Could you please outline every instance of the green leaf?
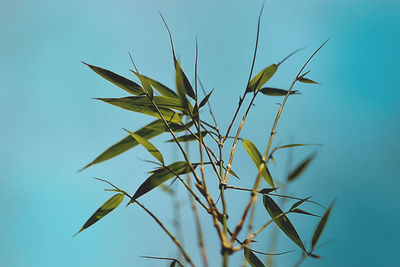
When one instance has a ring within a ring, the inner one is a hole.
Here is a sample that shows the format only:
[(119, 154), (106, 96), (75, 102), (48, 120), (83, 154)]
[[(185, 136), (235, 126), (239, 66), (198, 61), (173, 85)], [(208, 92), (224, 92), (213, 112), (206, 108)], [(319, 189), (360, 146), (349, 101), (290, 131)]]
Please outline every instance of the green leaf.
[[(262, 157), (260, 153), (256, 147), (251, 141), (246, 139), (242, 139), (242, 142), (244, 147), (251, 158), (255, 164), (257, 168), (261, 165), (262, 161)], [(267, 164), (263, 164), (265, 165), (264, 171), (263, 169), (262, 175), (265, 180), (271, 187), (275, 187), (274, 182), (270, 173), (266, 165)]]
[(262, 194), (267, 194), (272, 192), (278, 189), (279, 188), (264, 188), (258, 192)]
[(141, 76), (147, 79), (147, 80), (154, 89), (158, 91), (161, 95), (168, 97), (177, 98), (177, 94), (169, 88), (163, 84), (153, 79), (143, 75)]
[(317, 146), (321, 146), (321, 144), (287, 144), (289, 145), (280, 146), (276, 149), (292, 148), (292, 147), (305, 146), (309, 146), (313, 145)]
[(102, 77), (121, 88), (122, 89), (134, 95), (139, 95), (144, 93), (143, 89), (141, 86), (134, 82), (126, 78), (108, 70), (82, 62), (84, 64), (91, 68), (92, 70)]
[(200, 102), (199, 107), (200, 108), (204, 106), (208, 101), (210, 97), (214, 90), (211, 90), (211, 92), (205, 96), (203, 100)]
[(124, 197), (124, 194), (116, 194), (108, 200), (90, 217), (82, 227), (74, 236), (86, 229), (101, 219), (117, 207), (119, 206), (122, 201)]
[[(123, 139), (109, 148), (97, 157), (90, 163), (80, 170), (81, 171), (91, 166), (102, 162), (110, 159), (132, 148), (139, 144), (137, 140), (129, 135)], [(134, 133), (148, 140), (168, 130), (162, 120), (158, 119), (138, 130)], [(171, 123), (170, 126), (175, 132), (179, 132), (184, 130), (189, 127), (194, 123), (190, 121), (186, 126), (182, 126), (177, 124)]]
[(131, 136), (135, 139), (148, 151), (159, 161), (164, 165), (164, 160), (162, 155), (160, 151), (151, 143), (145, 138), (141, 137), (141, 136), (134, 133), (130, 131), (126, 130)]
[(249, 248), (245, 247), (244, 248), (244, 255), (246, 259), (247, 262), (253, 267), (265, 267), (265, 266), (261, 261)]
[(249, 83), (246, 90), (248, 92), (256, 91), (260, 89), (264, 84), (270, 80), (277, 70), (279, 65), (277, 64), (273, 64), (265, 68), (256, 75)]
[(302, 204), (303, 203), (307, 201), (309, 201), (307, 200), (311, 198), (311, 197), (312, 196), (308, 197), (299, 201), (298, 201), (292, 205), (292, 206), (289, 210), (295, 209), (296, 208)]
[(183, 71), (181, 67), (179, 62), (175, 59), (174, 59), (176, 75), (176, 84), (178, 95), (179, 96), (180, 94), (187, 95), (193, 99), (196, 99), (195, 94), (191, 85), (187, 77)]
[(311, 246), (311, 250), (313, 250), (319, 239), (325, 227), (330, 215), (330, 213), (333, 207), (334, 203), (334, 201), (326, 211), (320, 220), (313, 234), (312, 239)]
[(287, 181), (291, 182), (292, 181), (301, 175), (305, 170), (311, 162), (315, 157), (317, 155), (313, 154), (307, 158), (302, 162), (288, 175), (287, 180)]
[(291, 212), (302, 214), (313, 216), (317, 217), (321, 217), (320, 216), (313, 214), (298, 208), (294, 208), (296, 209), (291, 210)]
[[(260, 92), (264, 94), (264, 95), (275, 96), (283, 96), (287, 95), (288, 91), (288, 90), (281, 89), (277, 88), (265, 87), (261, 89), (260, 88)], [(290, 93), (290, 95), (297, 94), (299, 94), (297, 90), (292, 90)]]
[(152, 88), (150, 84), (145, 77), (144, 77), (137, 72), (133, 71), (132, 71), (139, 79), (142, 84), (143, 87), (147, 95), (152, 99), (154, 98), (154, 93)]
[(283, 214), (283, 212), (275, 202), (269, 196), (265, 195), (263, 195), (263, 202), (264, 206), (271, 217), (272, 218), (274, 218), (280, 215), (281, 216), (274, 220), (274, 221), (279, 228), (298, 246), (304, 251), (306, 252), (304, 245), (294, 227), (286, 215), (282, 215), (280, 214)]
[[(184, 135), (177, 138), (178, 141), (181, 142), (189, 142), (197, 140), (199, 140), (199, 137), (195, 134), (186, 134), (188, 135)], [(208, 131), (202, 131), (201, 134), (202, 137), (206, 136), (207, 132)], [(171, 139), (166, 142), (172, 142), (176, 141), (173, 139)]]
[(299, 82), (306, 83), (315, 84), (319, 84), (319, 83), (314, 81), (310, 79), (300, 77), (298, 80)]
[[(152, 116), (160, 119), (160, 116), (157, 110), (153, 105), (145, 104), (137, 104), (137, 102), (146, 102), (147, 100), (141, 99), (146, 97), (125, 97), (121, 98), (94, 98), (110, 104), (130, 111), (137, 112)], [(182, 115), (179, 114), (172, 110), (167, 108), (159, 107), (159, 112), (163, 115), (165, 119), (175, 123), (180, 123), (182, 119)], [(172, 120), (169, 119), (172, 118)]]
[[(190, 167), (187, 162), (183, 161), (179, 161), (171, 164), (167, 166), (160, 167), (153, 171), (151, 176), (142, 183), (133, 196), (131, 201), (127, 204), (133, 203), (135, 199), (136, 199), (147, 193), (161, 184), (177, 175), (189, 173), (191, 171)], [(198, 165), (195, 165), (194, 168)]]

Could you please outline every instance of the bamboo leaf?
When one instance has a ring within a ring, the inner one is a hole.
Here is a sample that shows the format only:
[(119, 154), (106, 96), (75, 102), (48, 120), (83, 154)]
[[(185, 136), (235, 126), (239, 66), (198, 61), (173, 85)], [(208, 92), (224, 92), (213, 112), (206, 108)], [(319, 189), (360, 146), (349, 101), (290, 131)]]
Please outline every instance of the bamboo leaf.
[(273, 64), (265, 68), (256, 75), (249, 83), (246, 90), (248, 92), (256, 91), (260, 89), (264, 84), (270, 80), (277, 70), (279, 65), (277, 64)]
[(264, 206), (271, 217), (272, 218), (274, 218), (280, 215), (281, 216), (274, 220), (274, 221), (279, 228), (298, 246), (304, 251), (306, 252), (304, 245), (294, 227), (286, 215), (282, 215), (280, 214), (283, 214), (283, 212), (275, 202), (269, 196), (265, 195), (263, 195), (263, 202)]
[(152, 88), (150, 84), (146, 78), (141, 75), (137, 72), (131, 70), (139, 79), (143, 86), (144, 90), (148, 96), (152, 99), (154, 98), (154, 93)]
[(261, 190), (258, 192), (261, 194), (267, 194), (272, 192), (278, 189), (279, 188), (265, 188)]
[(313, 154), (307, 158), (302, 162), (288, 175), (287, 180), (287, 181), (291, 182), (292, 181), (301, 175), (305, 170), (311, 162), (315, 157), (317, 155)]
[(82, 227), (74, 236), (86, 229), (101, 219), (117, 207), (119, 206), (122, 201), (124, 197), (124, 194), (116, 194), (108, 200), (90, 217)]
[(108, 70), (83, 62), (81, 62), (91, 68), (92, 70), (102, 77), (121, 88), (122, 89), (134, 95), (139, 95), (144, 93), (143, 89), (141, 86), (134, 82), (126, 78)]
[(330, 213), (333, 207), (334, 203), (334, 201), (326, 211), (320, 220), (313, 234), (312, 239), (311, 246), (311, 250), (313, 250), (319, 239), (325, 227), (330, 215)]
[[(259, 151), (256, 147), (250, 140), (246, 139), (242, 139), (242, 143), (248, 154), (255, 164), (257, 168), (261, 165), (262, 161), (262, 157)], [(275, 187), (274, 182), (270, 173), (266, 165), (267, 164), (263, 164), (265, 165), (264, 171), (263, 169), (262, 175), (265, 180), (271, 187)]]
[(307, 78), (300, 77), (298, 80), (299, 82), (306, 83), (315, 84), (319, 84), (319, 83)]
[[(264, 94), (264, 95), (275, 96), (283, 96), (287, 95), (288, 91), (288, 90), (281, 89), (277, 88), (265, 87), (261, 89), (260, 88), (260, 92)], [(301, 94), (296, 90), (292, 90), (290, 93), (290, 95), (297, 94)]]
[(150, 85), (162, 95), (167, 97), (176, 98), (177, 98), (177, 94), (169, 88), (163, 84), (153, 79), (146, 76), (142, 75), (150, 84)]
[(175, 59), (174, 58), (175, 63), (176, 79), (176, 88), (177, 86), (178, 95), (178, 97), (180, 93), (186, 95), (187, 95), (193, 99), (196, 99), (195, 94), (191, 85), (187, 77), (183, 71), (181, 67), (179, 62)]
[(145, 138), (141, 137), (141, 136), (134, 133), (125, 129), (131, 136), (135, 139), (149, 152), (159, 161), (164, 165), (164, 160), (162, 155), (160, 151), (151, 143)]
[[(106, 150), (98, 156), (90, 163), (80, 170), (81, 171), (91, 166), (102, 162), (110, 159), (138, 145), (138, 141), (131, 136), (129, 135)], [(134, 133), (148, 140), (168, 130), (162, 120), (158, 119), (143, 127)], [(185, 126), (177, 125), (179, 124), (170, 123), (170, 127), (176, 132), (182, 131), (191, 126), (193, 123), (192, 121)]]
[(244, 255), (247, 262), (253, 267), (265, 267), (265, 266), (261, 261), (249, 248), (245, 247), (244, 248)]
[[(137, 112), (155, 117), (160, 119), (160, 115), (157, 110), (153, 105), (143, 104), (137, 104), (135, 100), (140, 99), (139, 102), (147, 101), (140, 98), (148, 98), (146, 97), (124, 97), (122, 98), (95, 98), (96, 100), (100, 100), (110, 104), (130, 111)], [(176, 123), (180, 123), (182, 119), (182, 115), (181, 115), (170, 109), (166, 108), (159, 107), (159, 110), (164, 117), (165, 118), (172, 118), (171, 122)]]
[(302, 214), (313, 216), (317, 217), (321, 217), (320, 216), (313, 214), (298, 208), (294, 208), (296, 209), (291, 210), (291, 212)]
[(317, 146), (321, 146), (321, 144), (287, 144), (289, 145), (280, 146), (276, 149), (278, 150), (279, 149), (289, 148), (301, 146), (309, 146), (313, 145)]
[(199, 107), (200, 108), (204, 106), (208, 101), (210, 97), (214, 90), (211, 90), (211, 92), (205, 96), (203, 100), (200, 102)]
[[(195, 134), (186, 134), (188, 135), (184, 135), (176, 138), (180, 142), (189, 142), (197, 140), (199, 140), (199, 137)], [(207, 132), (208, 131), (202, 131), (201, 133), (202, 137), (206, 136)], [(173, 139), (171, 139), (166, 142), (175, 142), (175, 140)]]
[[(171, 164), (167, 166), (160, 167), (153, 171), (151, 176), (144, 181), (136, 191), (128, 205), (134, 202), (134, 200), (142, 196), (166, 181), (176, 176), (176, 175), (185, 174), (191, 171), (190, 167), (187, 162), (183, 161), (179, 161)], [(192, 166), (195, 168), (196, 165)]]
[(289, 210), (295, 209), (296, 208), (301, 205), (301, 204), (305, 202), (312, 197), (307, 197), (307, 198), (300, 200), (293, 204), (291, 208)]

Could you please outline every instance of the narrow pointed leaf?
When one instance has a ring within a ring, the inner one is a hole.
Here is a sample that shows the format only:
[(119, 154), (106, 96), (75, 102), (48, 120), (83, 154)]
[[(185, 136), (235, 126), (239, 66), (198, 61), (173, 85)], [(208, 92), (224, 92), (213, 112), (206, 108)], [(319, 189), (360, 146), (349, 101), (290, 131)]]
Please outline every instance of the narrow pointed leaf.
[(126, 78), (108, 70), (82, 62), (84, 64), (91, 68), (92, 70), (102, 77), (121, 88), (122, 89), (134, 95), (139, 95), (144, 93), (143, 89), (141, 86), (134, 82)]
[(154, 89), (158, 91), (161, 95), (168, 97), (177, 98), (177, 94), (169, 88), (163, 84), (153, 79), (143, 75), (141, 76), (147, 79), (147, 80)]
[[(180, 142), (189, 142), (197, 140), (199, 140), (199, 137), (195, 134), (196, 135), (190, 134), (186, 135), (185, 135), (178, 137), (177, 136), (177, 140)], [(201, 133), (202, 137), (206, 136), (207, 132), (208, 131), (202, 131)], [(166, 142), (172, 142), (176, 141), (173, 139), (171, 139)]]
[(253, 267), (265, 267), (265, 266), (261, 261), (249, 248), (245, 247), (244, 248), (244, 255), (247, 262)]
[(303, 83), (318, 84), (319, 84), (319, 83), (307, 78), (299, 78), (298, 81)]
[(82, 227), (75, 235), (76, 235), (89, 227), (101, 219), (117, 207), (119, 206), (123, 199), (124, 198), (124, 194), (116, 194), (108, 200), (90, 217)]
[(133, 196), (131, 201), (128, 204), (132, 203), (136, 199), (147, 193), (161, 184), (170, 179), (176, 176), (176, 175), (185, 174), (191, 171), (191, 170), (187, 162), (183, 161), (179, 161), (164, 167), (161, 167), (153, 171), (151, 176), (142, 183)]
[(298, 208), (294, 208), (296, 209), (291, 210), (291, 212), (302, 214), (313, 216), (317, 217), (321, 217), (317, 215), (311, 213)]
[(132, 71), (138, 78), (142, 84), (144, 90), (151, 99), (155, 98), (154, 97), (154, 93), (152, 88), (150, 84), (147, 79), (138, 73), (139, 72)]
[[(277, 88), (265, 87), (261, 89), (260, 88), (260, 92), (264, 94), (264, 95), (275, 96), (283, 96), (287, 95), (288, 91), (288, 90), (281, 89)], [(299, 94), (297, 90), (292, 90), (290, 93), (290, 95), (297, 94)]]
[(183, 71), (181, 67), (179, 62), (175, 59), (175, 63), (176, 79), (176, 85), (178, 93), (178, 97), (181, 94), (187, 95), (193, 99), (196, 99), (195, 94), (191, 85), (187, 77)]
[(210, 97), (214, 90), (211, 90), (211, 92), (205, 96), (203, 100), (200, 102), (199, 107), (200, 108), (204, 106), (208, 101)]
[(160, 151), (151, 143), (145, 138), (141, 137), (141, 136), (134, 133), (130, 131), (126, 130), (131, 136), (135, 139), (149, 152), (159, 161), (163, 164), (164, 164), (164, 160), (162, 155)]
[(280, 146), (276, 149), (278, 150), (279, 149), (289, 148), (301, 146), (313, 146), (311, 145), (317, 146), (321, 146), (321, 144), (290, 144), (286, 145)]
[[(174, 109), (178, 110), (183, 111), (185, 110), (181, 103), (179, 99), (163, 96), (154, 96), (153, 100), (159, 108), (163, 108)], [(149, 98), (145, 96), (129, 96), (131, 97), (115, 98), (109, 98), (112, 99), (119, 99), (120, 102), (125, 102), (127, 106), (128, 105), (132, 105), (145, 106), (153, 107), (153, 104)], [(94, 98), (100, 100), (105, 99), (109, 99), (107, 98)]]
[(287, 180), (288, 181), (290, 182), (294, 180), (302, 174), (311, 162), (315, 157), (317, 155), (313, 154), (307, 158), (302, 162), (288, 175)]
[[(149, 105), (145, 104), (141, 105), (136, 103), (135, 100), (140, 99), (140, 101), (147, 101), (142, 99), (142, 97), (137, 98), (133, 97), (126, 97), (122, 98), (94, 98), (110, 104), (130, 111), (137, 112), (155, 117), (160, 119), (160, 116), (157, 110), (153, 105)], [(159, 110), (165, 119), (172, 118), (171, 122), (177, 123), (181, 123), (182, 116), (171, 109), (165, 108), (160, 107)]]
[(320, 220), (313, 234), (312, 239), (311, 246), (311, 250), (313, 250), (319, 239), (325, 227), (330, 215), (330, 213), (333, 207), (334, 203), (332, 203), (328, 209), (326, 211)]
[[(260, 153), (256, 147), (251, 141), (246, 139), (242, 139), (242, 141), (243, 145), (250, 157), (253, 161), (258, 169), (262, 162), (262, 157)], [(264, 171), (263, 169), (262, 175), (265, 180), (271, 187), (275, 187), (272, 177), (266, 165), (267, 164), (263, 164), (265, 165)]]
[[(102, 162), (110, 159), (134, 147), (139, 144), (132, 136), (129, 135), (106, 150), (97, 157), (90, 163), (80, 170), (81, 171), (91, 166)], [(158, 119), (138, 130), (134, 133), (148, 140), (168, 130), (164, 124), (162, 120)], [(170, 126), (175, 132), (179, 132), (185, 130), (185, 127), (177, 124), (172, 123)], [(193, 123), (192, 121), (185, 126), (190, 127)]]
[(303, 203), (307, 201), (307, 200), (311, 198), (312, 197), (307, 197), (307, 198), (300, 200), (293, 204), (291, 208), (289, 210), (295, 209), (295, 208), (299, 206)]
[(278, 189), (279, 188), (265, 188), (261, 190), (258, 192), (262, 194), (267, 194), (272, 192)]
[[(304, 245), (299, 236), (297, 232), (287, 216), (283, 215), (274, 220), (274, 221), (279, 228), (298, 246), (304, 251), (306, 252)], [(274, 218), (278, 216), (283, 213), (283, 212), (275, 202), (269, 196), (265, 195), (263, 195), (263, 202), (264, 206), (271, 217), (272, 218)]]
[(278, 68), (278, 64), (273, 64), (265, 68), (256, 75), (249, 83), (246, 90), (248, 92), (250, 92), (258, 90), (267, 82), (270, 80), (277, 70)]

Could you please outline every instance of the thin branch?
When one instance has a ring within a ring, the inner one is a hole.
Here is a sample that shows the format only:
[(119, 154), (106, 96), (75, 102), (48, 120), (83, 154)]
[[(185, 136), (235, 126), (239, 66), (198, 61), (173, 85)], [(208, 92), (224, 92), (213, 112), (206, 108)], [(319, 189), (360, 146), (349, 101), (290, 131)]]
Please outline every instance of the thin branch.
[(247, 204), (240, 221), (239, 222), (236, 227), (232, 237), (231, 238), (231, 242), (235, 238), (242, 228), (244, 222), (247, 216), (249, 210), (251, 206), (256, 204), (258, 195), (256, 193), (260, 184), (263, 170), (265, 168), (266, 162), (272, 142), (274, 138), (276, 128), (281, 114), (288, 98), (295, 84), (298, 80), (299, 76), (306, 66), (317, 52), (322, 48), (327, 41), (326, 41), (315, 51), (302, 67), (292, 83), (279, 109), (274, 122), (271, 132), (267, 148), (262, 159), (262, 163), (260, 165), (258, 169), (258, 173), (252, 190), (249, 202)]
[(179, 249), (182, 254), (187, 262), (193, 267), (195, 267), (195, 266), (191, 259), (184, 249), (181, 244), (176, 238), (163, 224), (155, 215), (142, 204), (136, 200), (133, 201), (136, 203), (149, 214), (166, 233), (169, 236)]
[(226, 140), (227, 135), (228, 136), (231, 129), (237, 116), (239, 111), (246, 96), (248, 92), (247, 93), (247, 88), (250, 82), (252, 75), (255, 63), (257, 52), (259, 40), (259, 36), (261, 20), (262, 12), (263, 14), (264, 3), (263, 3), (258, 19), (257, 29), (257, 33), (256, 37), (255, 48), (252, 63), (248, 81), (247, 83), (245, 92), (243, 98), (240, 98), (239, 104), (235, 112), (232, 120), (229, 126), (222, 142), (223, 144)]

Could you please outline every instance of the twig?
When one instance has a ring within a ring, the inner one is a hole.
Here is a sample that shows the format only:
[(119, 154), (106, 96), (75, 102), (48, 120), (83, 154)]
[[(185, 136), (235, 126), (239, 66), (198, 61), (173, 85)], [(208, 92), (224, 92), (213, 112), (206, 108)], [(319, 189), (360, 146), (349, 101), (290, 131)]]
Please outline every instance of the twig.
[(250, 199), (246, 207), (240, 220), (235, 229), (233, 236), (231, 238), (231, 242), (235, 238), (242, 228), (242, 226), (246, 218), (251, 205), (256, 204), (257, 200), (257, 196), (256, 192), (261, 182), (262, 172), (265, 167), (268, 154), (274, 137), (276, 128), (281, 114), (288, 98), (294, 86), (297, 81), (299, 76), (305, 67), (319, 50), (325, 45), (327, 41), (326, 41), (315, 51), (302, 67), (292, 83), (280, 107), (275, 119), (271, 132), (269, 140), (266, 151), (262, 159), (262, 162), (259, 167), (257, 177), (254, 185), (252, 190)]
[(176, 238), (163, 224), (155, 215), (142, 204), (136, 200), (133, 201), (136, 203), (150, 215), (157, 223), (163, 229), (176, 245), (177, 246), (187, 262), (193, 267), (195, 267), (195, 266), (191, 259), (184, 249), (181, 244)]

